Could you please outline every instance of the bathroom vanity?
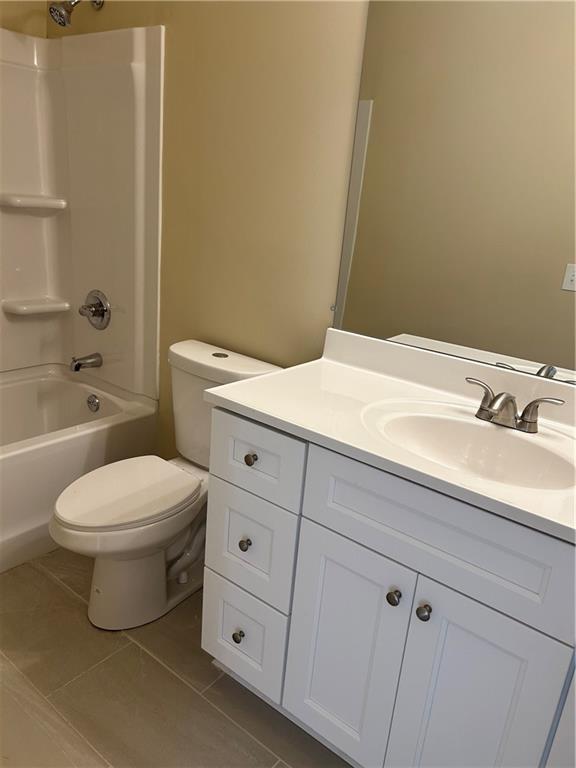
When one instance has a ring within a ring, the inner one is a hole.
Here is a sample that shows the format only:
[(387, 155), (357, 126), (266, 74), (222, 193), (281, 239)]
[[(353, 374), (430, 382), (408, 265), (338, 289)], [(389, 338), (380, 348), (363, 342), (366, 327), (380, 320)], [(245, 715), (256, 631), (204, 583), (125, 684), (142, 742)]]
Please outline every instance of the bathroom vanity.
[[(354, 765), (366, 766), (533, 766), (570, 764), (573, 735), (570, 694), (575, 642), (574, 587), (574, 390), (568, 385), (330, 329), (322, 359), (287, 371), (207, 391), (213, 410), (202, 644), (219, 665)], [(565, 406), (541, 414), (538, 434), (523, 434), (475, 419), (479, 394), (464, 381), (468, 375), (484, 380), (497, 390), (515, 393), (520, 404), (544, 395), (565, 400)]]

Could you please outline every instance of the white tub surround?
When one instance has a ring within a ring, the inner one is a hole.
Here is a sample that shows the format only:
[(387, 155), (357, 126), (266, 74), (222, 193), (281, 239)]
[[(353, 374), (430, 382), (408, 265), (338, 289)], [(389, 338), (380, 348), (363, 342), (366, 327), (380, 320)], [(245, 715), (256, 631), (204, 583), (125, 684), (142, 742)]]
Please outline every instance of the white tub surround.
[[(0, 409), (2, 416), (0, 423), (0, 572), (56, 547), (48, 532), (48, 524), (58, 495), (73, 481), (84, 474), (107, 463), (153, 451), (156, 422), (156, 405), (154, 401), (111, 387), (104, 390), (86, 375), (75, 377), (62, 366), (40, 366), (0, 375)], [(98, 399), (98, 411), (91, 410), (87, 401), (92, 395)]]
[[(150, 27), (72, 36), (61, 39), (61, 76), (66, 109), (70, 218), (69, 245), (73, 262), (71, 291), (75, 310), (72, 314), (72, 354), (79, 355), (99, 351), (105, 360), (103, 366), (91, 373), (100, 380), (155, 399), (158, 395), (158, 324), (161, 218), (164, 27)], [(77, 309), (92, 289), (103, 290), (112, 306), (111, 322), (104, 332), (95, 330), (85, 318), (78, 315)]]
[[(0, 29), (0, 243), (2, 275), (0, 325), (0, 371), (39, 365), (69, 362), (72, 356), (100, 351), (105, 363), (94, 375), (100, 380), (149, 397), (157, 398), (158, 314), (161, 214), (161, 166), (164, 28), (150, 27), (45, 40)], [(104, 333), (97, 332), (77, 311), (92, 288), (105, 292), (112, 306), (112, 321)]]
[[(431, 766), (562, 766), (574, 763), (567, 697), (573, 671), (575, 637), (574, 388), (570, 385), (375, 339), (329, 330), (322, 360), (260, 378), (208, 390), (205, 398), (214, 405), (210, 465), (212, 493), (208, 504), (203, 646), (223, 668), (354, 765), (365, 768)], [(475, 419), (482, 392), (464, 381), (467, 376), (486, 381), (494, 390), (514, 393), (520, 409), (536, 396), (565, 399), (563, 407), (543, 403), (538, 434), (528, 434)]]

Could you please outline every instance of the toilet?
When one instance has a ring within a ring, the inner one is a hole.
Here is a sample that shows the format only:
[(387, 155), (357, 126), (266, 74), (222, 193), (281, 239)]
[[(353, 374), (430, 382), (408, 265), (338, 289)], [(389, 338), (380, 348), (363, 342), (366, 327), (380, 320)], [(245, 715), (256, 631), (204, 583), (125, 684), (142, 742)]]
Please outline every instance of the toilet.
[(104, 629), (117, 630), (138, 626), (156, 620), (202, 586), (202, 580), (208, 477), (211, 408), (202, 398), (207, 388), (277, 371), (275, 366), (194, 340), (172, 344), (169, 353), (177, 450), (181, 456), (169, 461), (150, 455), (123, 460), (98, 468), (75, 481), (58, 496), (49, 528), (53, 540), (66, 549), (94, 558), (95, 562), (87, 615), (93, 625)]

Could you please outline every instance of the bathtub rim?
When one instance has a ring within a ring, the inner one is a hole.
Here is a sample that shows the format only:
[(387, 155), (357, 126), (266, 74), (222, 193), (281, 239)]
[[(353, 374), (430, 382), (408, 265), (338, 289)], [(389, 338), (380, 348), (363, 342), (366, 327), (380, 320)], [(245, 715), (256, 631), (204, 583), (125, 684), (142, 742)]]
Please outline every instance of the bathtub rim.
[(158, 401), (143, 395), (131, 393), (114, 385), (103, 384), (83, 372), (71, 374), (63, 364), (44, 364), (42, 365), (0, 372), (0, 389), (9, 385), (44, 379), (50, 379), (80, 386), (90, 394), (100, 395), (109, 399), (119, 408), (119, 413), (95, 419), (79, 424), (36, 435), (0, 446), (0, 459), (25, 452), (35, 446), (53, 444), (66, 441), (86, 432), (98, 432), (120, 424), (147, 416), (152, 416), (158, 413)]

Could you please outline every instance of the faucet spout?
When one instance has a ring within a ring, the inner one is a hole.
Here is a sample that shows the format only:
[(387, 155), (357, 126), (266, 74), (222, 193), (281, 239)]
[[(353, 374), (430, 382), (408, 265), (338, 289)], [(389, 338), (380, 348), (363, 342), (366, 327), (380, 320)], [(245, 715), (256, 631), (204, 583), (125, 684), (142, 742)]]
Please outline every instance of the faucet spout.
[(101, 367), (104, 362), (100, 353), (93, 353), (82, 357), (73, 357), (70, 364), (70, 371), (77, 372), (85, 368), (92, 368)]
[(501, 392), (494, 397), (487, 408), (492, 417), (491, 422), (498, 425), (512, 428), (516, 428), (518, 416), (516, 398), (511, 394), (507, 392)]

